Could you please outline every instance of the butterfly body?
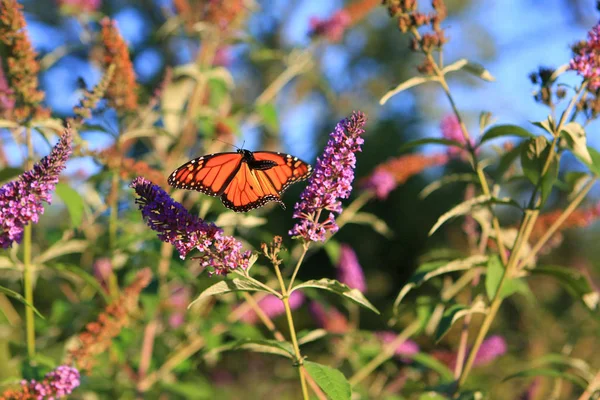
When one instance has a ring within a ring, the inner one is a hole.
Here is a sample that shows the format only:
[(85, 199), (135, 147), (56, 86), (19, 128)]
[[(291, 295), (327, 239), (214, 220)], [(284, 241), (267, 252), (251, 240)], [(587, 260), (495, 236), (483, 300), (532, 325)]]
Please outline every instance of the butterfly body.
[(254, 152), (240, 148), (237, 152), (216, 153), (196, 158), (179, 167), (170, 175), (168, 182), (171, 186), (184, 189), (195, 190), (211, 196), (220, 197), (225, 206), (237, 212), (245, 212), (262, 206), (271, 201), (277, 202), (285, 209), (280, 197), (284, 190), (292, 183), (306, 179), (311, 175), (312, 169), (310, 165), (291, 155), (277, 152), (261, 151)]

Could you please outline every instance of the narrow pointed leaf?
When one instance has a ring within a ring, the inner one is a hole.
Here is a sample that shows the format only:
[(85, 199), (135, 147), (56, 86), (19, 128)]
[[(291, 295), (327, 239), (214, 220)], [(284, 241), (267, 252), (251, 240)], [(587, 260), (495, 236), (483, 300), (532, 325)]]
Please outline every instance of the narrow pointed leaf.
[(380, 99), (379, 104), (384, 105), (390, 98), (399, 93), (405, 90), (410, 88), (421, 84), (426, 82), (436, 80), (432, 77), (415, 76), (400, 84), (395, 88), (389, 91)]
[(523, 378), (541, 376), (552, 377), (566, 380), (571, 382), (583, 388), (587, 388), (587, 382), (582, 378), (576, 375), (570, 373), (555, 369), (545, 368), (534, 368), (515, 373), (508, 376), (503, 379), (503, 382), (516, 378)]
[(485, 314), (487, 310), (483, 301), (481, 299), (474, 301), (471, 306), (460, 304), (456, 304), (446, 309), (436, 331), (435, 336), (436, 343), (437, 342), (442, 339), (445, 335), (456, 322), (467, 315), (477, 313)]
[(241, 339), (216, 348), (207, 353), (207, 357), (212, 357), (217, 354), (225, 351), (246, 350), (261, 353), (265, 353), (279, 355), (290, 359), (294, 359), (294, 351), (290, 343), (274, 340), (269, 340), (265, 339), (261, 340)]
[(83, 217), (85, 205), (83, 199), (79, 193), (68, 185), (63, 183), (58, 183), (55, 189), (56, 193), (66, 205), (71, 221), (71, 225), (74, 227), (78, 227), (81, 225)]
[(595, 291), (589, 280), (589, 278), (580, 272), (572, 269), (568, 269), (564, 267), (556, 266), (538, 266), (530, 271), (529, 271), (532, 276), (538, 275), (549, 276), (558, 280), (559, 283), (572, 295), (582, 301), (587, 308), (591, 311), (595, 311), (599, 309), (600, 299), (600, 293)]
[(20, 294), (16, 292), (2, 286), (0, 286), (0, 293), (2, 293), (6, 295), (15, 299), (23, 304), (27, 307), (31, 308), (40, 318), (45, 319), (41, 313), (29, 302)]
[(508, 124), (506, 125), (497, 125), (492, 127), (488, 129), (480, 139), (480, 143), (483, 143), (489, 140), (494, 139), (499, 137), (510, 136), (514, 136), (526, 138), (533, 138), (535, 137), (532, 133), (525, 129), (519, 126), (515, 125)]
[(349, 299), (362, 306), (378, 314), (379, 312), (366, 298), (359, 290), (350, 288), (346, 285), (336, 280), (324, 278), (319, 280), (311, 280), (300, 284), (293, 288), (290, 293), (296, 290), (304, 288), (313, 288), (326, 290), (337, 294)]
[(234, 292), (249, 292), (254, 291), (271, 293), (261, 286), (249, 280), (236, 278), (231, 280), (224, 280), (213, 285), (206, 289), (193, 301), (188, 305), (188, 309), (195, 303), (205, 298), (216, 295)]
[(574, 122), (570, 122), (563, 127), (561, 133), (566, 140), (568, 144), (570, 149), (574, 155), (588, 165), (592, 163), (592, 159), (587, 147), (587, 142), (585, 129), (578, 123)]

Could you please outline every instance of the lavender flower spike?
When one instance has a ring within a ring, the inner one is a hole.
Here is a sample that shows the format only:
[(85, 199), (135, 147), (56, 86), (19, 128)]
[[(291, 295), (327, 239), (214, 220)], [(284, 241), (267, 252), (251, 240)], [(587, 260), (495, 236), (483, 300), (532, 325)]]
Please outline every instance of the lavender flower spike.
[(163, 189), (142, 177), (137, 177), (130, 185), (139, 196), (135, 201), (151, 229), (157, 232), (160, 240), (174, 245), (183, 260), (191, 250), (196, 249), (203, 253), (199, 258), (202, 267), (209, 267), (209, 275), (215, 274), (224, 275), (237, 268), (247, 269), (251, 252), (242, 250), (242, 244), (233, 237), (224, 236), (222, 230), (211, 223), (207, 223), (198, 217), (191, 214), (179, 203), (173, 200)]
[[(301, 195), (301, 200), (295, 206), (294, 218), (300, 219), (290, 231), (290, 235), (294, 237), (301, 237), (308, 241), (325, 241), (327, 232), (335, 233), (339, 229), (335, 221), (334, 213), (340, 214), (342, 210), (340, 199), (348, 198), (351, 192), (356, 162), (355, 152), (361, 151), (361, 146), (364, 141), (361, 136), (366, 119), (365, 115), (360, 112), (354, 112), (350, 117), (339, 122), (332, 133), (322, 156), (317, 159), (315, 171), (309, 180), (309, 184)], [(321, 211), (331, 211), (324, 222), (319, 222)]]
[(24, 227), (31, 221), (38, 223), (39, 215), (44, 213), (42, 201), (51, 204), (52, 194), (60, 174), (64, 169), (67, 160), (72, 151), (71, 144), (71, 133), (68, 127), (49, 155), (43, 158), (30, 170), (22, 174), (18, 180), (10, 182), (0, 187), (0, 248), (10, 248), (13, 242), (21, 243)]
[(600, 88), (600, 23), (597, 23), (588, 33), (588, 41), (581, 41), (572, 47), (573, 53), (573, 58), (570, 62), (569, 69), (574, 70), (585, 79), (589, 81), (589, 88), (594, 91)]
[(340, 250), (340, 256), (338, 264), (337, 277), (339, 281), (354, 289), (358, 289), (362, 293), (366, 292), (367, 287), (366, 286), (365, 277), (361, 265), (359, 264), (357, 256), (353, 249), (348, 245), (342, 243)]

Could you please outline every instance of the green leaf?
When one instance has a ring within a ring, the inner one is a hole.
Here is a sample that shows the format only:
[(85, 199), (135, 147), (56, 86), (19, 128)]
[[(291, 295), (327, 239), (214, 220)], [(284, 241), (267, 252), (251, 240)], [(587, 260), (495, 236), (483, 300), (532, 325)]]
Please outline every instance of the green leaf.
[(419, 286), (430, 279), (437, 276), (447, 273), (465, 270), (468, 270), (476, 265), (481, 264), (487, 261), (489, 257), (482, 255), (477, 255), (466, 258), (452, 261), (437, 261), (424, 264), (419, 267), (401, 290), (394, 302), (393, 307), (395, 311), (403, 299), (410, 290)]
[(594, 379), (594, 373), (592, 368), (585, 360), (567, 356), (563, 354), (554, 354), (550, 353), (542, 356), (532, 361), (532, 367), (545, 366), (549, 365), (554, 366), (560, 366), (564, 368), (571, 368), (578, 371), (578, 372), (583, 379), (590, 381)]
[(578, 376), (573, 374), (555, 369), (543, 368), (532, 368), (534, 369), (529, 369), (512, 374), (506, 377), (502, 381), (504, 382), (516, 378), (523, 378), (539, 376), (544, 376), (558, 378), (566, 380), (571, 382), (585, 389), (588, 384), (585, 380)]
[(521, 162), (524, 174), (529, 181), (535, 186), (541, 189), (541, 207), (549, 195), (558, 176), (559, 164), (559, 159), (558, 155), (554, 155), (548, 169), (542, 178), (542, 173), (549, 155), (552, 150), (552, 147), (544, 136), (539, 136), (534, 139), (530, 139), (527, 145), (522, 148), (521, 153)]
[(587, 165), (592, 164), (592, 159), (587, 147), (587, 142), (585, 129), (578, 122), (570, 122), (563, 127), (561, 133), (562, 137), (566, 140), (570, 149), (574, 155)]
[(589, 278), (585, 275), (578, 271), (558, 266), (537, 266), (537, 267), (529, 271), (532, 276), (538, 275), (549, 276), (558, 280), (559, 283), (573, 296), (579, 299), (589, 310), (594, 311), (599, 310), (600, 298), (600, 294), (596, 291), (590, 283)]
[(274, 340), (260, 339), (262, 340), (248, 339), (243, 339), (241, 340), (237, 340), (218, 347), (206, 353), (206, 356), (210, 358), (214, 357), (215, 355), (224, 351), (247, 350), (259, 353), (263, 353), (279, 355), (290, 359), (294, 359), (294, 351), (291, 343)]
[[(485, 285), (487, 297), (491, 301), (495, 296), (504, 273), (504, 268), (498, 255), (495, 255), (489, 258), (486, 273)], [(500, 295), (502, 299), (508, 297), (517, 292), (527, 293), (529, 289), (526, 283), (521, 278), (508, 278), (503, 285)]]
[(270, 103), (262, 104), (257, 105), (256, 110), (261, 118), (264, 125), (271, 131), (276, 132), (279, 127), (277, 110), (274, 104)]
[(419, 199), (424, 199), (437, 190), (448, 184), (460, 182), (472, 183), (477, 182), (477, 176), (472, 173), (467, 173), (463, 174), (453, 174), (447, 175), (438, 180), (434, 181), (425, 187), (419, 194)]
[(0, 293), (2, 293), (6, 295), (15, 299), (33, 310), (40, 318), (45, 319), (41, 313), (29, 302), (20, 294), (16, 292), (2, 286), (0, 286)]
[(492, 117), (492, 113), (488, 111), (482, 111), (480, 114), (479, 118), (479, 122), (480, 132), (483, 132), (486, 128), (490, 124), (493, 122)]
[(436, 342), (439, 342), (456, 322), (467, 315), (478, 313), (486, 314), (487, 310), (484, 303), (481, 299), (476, 300), (470, 307), (462, 304), (455, 304), (444, 311), (444, 313), (436, 331), (435, 336)]
[(506, 172), (520, 155), (523, 147), (527, 145), (527, 141), (523, 141), (516, 146), (512, 149), (506, 152), (502, 155), (498, 164), (498, 167), (495, 172), (495, 176), (497, 176), (500, 180)]
[(345, 297), (366, 308), (378, 314), (379, 312), (364, 296), (359, 290), (350, 288), (346, 285), (336, 280), (324, 278), (319, 280), (311, 280), (300, 284), (293, 288), (290, 293), (296, 290), (304, 288), (313, 288), (326, 290)]
[(61, 271), (74, 274), (80, 278), (85, 282), (92, 287), (102, 296), (104, 300), (107, 304), (111, 302), (110, 298), (106, 292), (102, 287), (96, 278), (78, 266), (73, 265), (69, 265), (57, 263), (53, 263), (52, 268)]
[(253, 291), (264, 292), (273, 294), (261, 286), (251, 280), (235, 278), (231, 280), (224, 280), (213, 285), (204, 290), (197, 298), (188, 305), (188, 308), (192, 307), (194, 303), (211, 296), (234, 292), (248, 292)]
[(419, 352), (415, 354), (411, 355), (411, 359), (415, 362), (424, 366), (438, 373), (441, 377), (443, 381), (448, 382), (454, 380), (453, 372), (444, 364), (438, 360), (427, 354)]
[(429, 144), (436, 144), (457, 147), (463, 149), (465, 145), (461, 142), (454, 140), (439, 138), (424, 138), (409, 142), (401, 146), (399, 150), (401, 153), (413, 148), (416, 147)]
[(436, 222), (429, 232), (430, 237), (441, 226), (447, 221), (456, 217), (467, 214), (473, 210), (488, 204), (501, 204), (514, 206), (520, 208), (520, 206), (513, 200), (509, 198), (499, 199), (489, 195), (483, 194), (467, 200), (459, 204), (438, 218)]
[(339, 243), (334, 239), (330, 239), (325, 243), (324, 248), (330, 260), (332, 265), (336, 265), (338, 264), (341, 252), (341, 247)]
[(324, 329), (316, 329), (304, 334), (299, 333), (298, 336), (298, 344), (301, 345), (315, 341), (324, 337), (328, 335), (330, 333)]
[(516, 136), (526, 138), (532, 138), (536, 137), (532, 133), (525, 129), (519, 126), (510, 124), (504, 125), (498, 125), (494, 126), (487, 130), (481, 138), (479, 143), (483, 143), (489, 140), (500, 137), (507, 136)]
[(588, 165), (588, 166), (593, 174), (597, 176), (600, 176), (600, 152), (593, 148), (588, 146), (588, 151), (590, 155), (592, 161), (590, 165)]
[(350, 400), (352, 391), (350, 384), (342, 373), (336, 369), (317, 363), (308, 361), (304, 361), (304, 366), (309, 374), (329, 398), (333, 400)]
[(553, 136), (556, 129), (556, 125), (554, 120), (552, 116), (549, 116), (547, 120), (536, 122), (532, 122), (532, 124), (541, 128), (545, 130)]
[(79, 193), (68, 185), (64, 183), (58, 183), (55, 188), (56, 194), (60, 197), (67, 207), (71, 219), (71, 223), (73, 227), (79, 227), (82, 222), (84, 210), (85, 205), (83, 199)]
[(0, 184), (4, 184), (5, 183), (12, 180), (24, 172), (22, 168), (16, 168), (8, 167), (0, 170)]
[(63, 240), (57, 242), (47, 249), (41, 254), (34, 258), (33, 263), (36, 264), (43, 264), (58, 257), (68, 254), (79, 253), (83, 252), (87, 248), (89, 244), (87, 240), (81, 240), (71, 239), (73, 240), (61, 241)]
[(469, 61), (462, 69), (483, 80), (490, 82), (495, 80), (495, 79), (488, 70), (484, 68), (481, 64)]
[(387, 238), (393, 237), (393, 232), (384, 220), (378, 217), (374, 214), (365, 212), (357, 212), (349, 222), (357, 224), (362, 224), (370, 226), (374, 231)]
[(429, 81), (436, 81), (438, 78), (432, 77), (415, 76), (400, 84), (395, 88), (389, 91), (380, 99), (379, 104), (384, 105), (390, 98), (399, 93), (405, 90)]

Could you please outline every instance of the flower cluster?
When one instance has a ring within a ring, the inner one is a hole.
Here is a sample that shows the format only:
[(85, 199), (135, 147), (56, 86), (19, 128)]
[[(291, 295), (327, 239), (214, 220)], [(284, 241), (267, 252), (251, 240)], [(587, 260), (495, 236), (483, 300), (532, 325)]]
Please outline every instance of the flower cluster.
[(331, 333), (338, 334), (343, 334), (349, 331), (350, 327), (347, 318), (333, 306), (325, 307), (314, 301), (309, 304), (309, 310), (317, 325), (322, 328)]
[(43, 118), (49, 116), (49, 111), (41, 106), (45, 94), (38, 89), (38, 74), (40, 70), (40, 66), (36, 59), (36, 54), (25, 30), (26, 24), (22, 11), (22, 6), (15, 0), (0, 0), (0, 42), (4, 44), (6, 48), (7, 75), (12, 91), (4, 90), (2, 96), (8, 104), (15, 104), (10, 117), (20, 123), (32, 118)]
[[(283, 314), (286, 311), (282, 300), (274, 295), (270, 294), (257, 301), (259, 306), (266, 316), (273, 318)], [(305, 297), (303, 293), (299, 291), (293, 291), (289, 297), (290, 308), (294, 310), (300, 307), (305, 302)], [(256, 323), (259, 319), (257, 314), (251, 309), (240, 316), (240, 320), (252, 324)]]
[(130, 59), (128, 48), (117, 27), (116, 22), (106, 18), (101, 21), (102, 29), (102, 40), (104, 51), (103, 63), (107, 70), (111, 64), (115, 65), (115, 70), (107, 90), (106, 96), (110, 105), (120, 112), (131, 111), (135, 110), (138, 104), (137, 91), (137, 85), (135, 79), (135, 75), (132, 63)]
[[(454, 114), (449, 114), (443, 118), (440, 124), (440, 129), (442, 133), (443, 138), (450, 140), (456, 141), (464, 145), (466, 142), (458, 117)], [(447, 152), (449, 156), (456, 156), (462, 153), (462, 149), (452, 146), (448, 146)], [(473, 147), (475, 146), (473, 139), (470, 139), (470, 146)]]
[(572, 47), (573, 53), (573, 57), (569, 64), (569, 68), (575, 71), (582, 76), (588, 81), (588, 86), (590, 90), (595, 91), (600, 88), (600, 24), (596, 24), (588, 33), (588, 40), (584, 40), (577, 43)]
[(72, 150), (71, 143), (71, 131), (67, 129), (49, 155), (40, 160), (32, 169), (22, 174), (17, 181), (12, 181), (0, 187), (0, 248), (9, 248), (13, 242), (21, 243), (24, 227), (31, 221), (38, 223), (39, 215), (44, 212), (42, 202), (50, 203), (52, 199), (51, 193), (54, 189), (60, 175)]
[[(295, 204), (294, 218), (301, 219), (290, 231), (290, 235), (303, 238), (308, 241), (325, 241), (327, 231), (334, 233), (339, 229), (335, 222), (334, 213), (342, 213), (341, 199), (348, 198), (352, 189), (351, 185), (354, 178), (354, 169), (356, 165), (356, 152), (361, 151), (361, 146), (364, 141), (361, 137), (366, 118), (362, 112), (354, 112), (350, 117), (339, 122), (332, 133), (322, 156), (317, 159), (315, 170), (309, 181), (308, 185), (301, 196), (301, 201)], [(318, 222), (322, 211), (330, 211), (324, 222)]]
[(208, 223), (193, 215), (179, 203), (175, 201), (161, 188), (146, 179), (138, 177), (130, 185), (135, 191), (138, 196), (136, 201), (149, 227), (158, 233), (159, 239), (175, 246), (181, 257), (185, 258), (192, 249), (196, 249), (203, 253), (199, 258), (202, 267), (209, 267), (209, 274), (225, 275), (236, 268), (247, 269), (251, 251), (243, 251), (241, 243), (232, 237), (223, 235), (222, 230), (211, 223)]
[(367, 288), (364, 274), (361, 265), (360, 265), (356, 254), (350, 245), (342, 244), (340, 250), (340, 255), (337, 270), (337, 279), (351, 288), (356, 289), (364, 293)]
[(45, 375), (44, 381), (38, 382), (34, 380), (29, 381), (23, 380), (20, 384), (20, 388), (15, 390), (9, 389), (0, 395), (0, 400), (38, 400), (45, 399), (62, 398), (72, 393), (74, 389), (80, 385), (80, 375), (77, 369), (64, 365), (62, 365)]
[(79, 347), (70, 351), (66, 362), (70, 364), (74, 363), (79, 367), (81, 371), (90, 371), (93, 367), (97, 356), (104, 353), (112, 344), (113, 340), (129, 322), (129, 316), (136, 310), (139, 296), (141, 292), (151, 282), (152, 274), (149, 268), (145, 268), (138, 272), (135, 279), (123, 292), (119, 298), (107, 306), (104, 312), (100, 314), (97, 320), (86, 325), (86, 331), (80, 334), (78, 338), (80, 343)]
[(413, 154), (409, 154), (391, 159), (379, 165), (369, 177), (361, 181), (362, 188), (373, 192), (378, 199), (382, 200), (386, 199), (390, 192), (413, 176), (432, 166), (442, 165), (448, 162), (448, 156), (445, 154), (439, 154), (425, 155), (418, 153)]

